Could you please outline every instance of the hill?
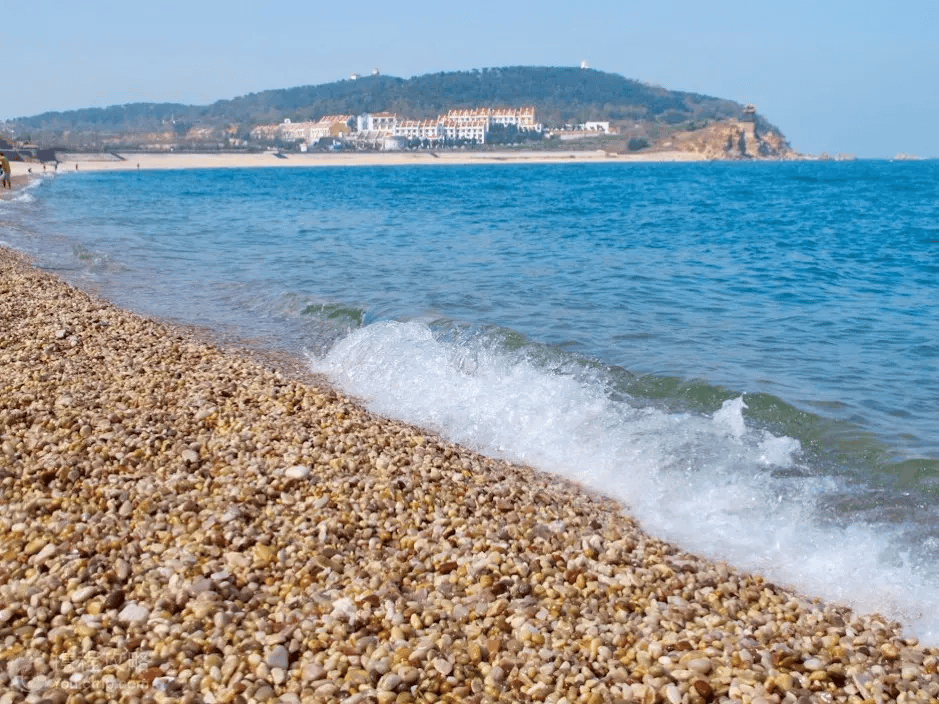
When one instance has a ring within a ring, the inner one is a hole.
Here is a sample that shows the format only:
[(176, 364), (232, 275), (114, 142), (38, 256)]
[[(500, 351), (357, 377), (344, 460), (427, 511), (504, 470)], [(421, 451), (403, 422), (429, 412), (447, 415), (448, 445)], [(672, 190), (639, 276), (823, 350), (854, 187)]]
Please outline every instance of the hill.
[(411, 119), (428, 119), (455, 108), (534, 105), (538, 120), (549, 127), (588, 121), (607, 121), (632, 131), (631, 136), (654, 144), (679, 131), (693, 131), (713, 122), (748, 119), (761, 134), (774, 134), (784, 143), (781, 131), (758, 114), (746, 115), (744, 105), (730, 100), (688, 92), (672, 91), (611, 73), (572, 67), (528, 67), (520, 66), (428, 74), (407, 79), (376, 75), (317, 85), (264, 91), (200, 106), (163, 103), (142, 103), (60, 112), (49, 112), (12, 121), (17, 132), (29, 132), (34, 142), (60, 143), (67, 137), (73, 140), (78, 136), (169, 131), (181, 137), (197, 126), (205, 134), (224, 129), (230, 134), (246, 135), (254, 125), (274, 123), (288, 118), (298, 122), (326, 115), (389, 111)]

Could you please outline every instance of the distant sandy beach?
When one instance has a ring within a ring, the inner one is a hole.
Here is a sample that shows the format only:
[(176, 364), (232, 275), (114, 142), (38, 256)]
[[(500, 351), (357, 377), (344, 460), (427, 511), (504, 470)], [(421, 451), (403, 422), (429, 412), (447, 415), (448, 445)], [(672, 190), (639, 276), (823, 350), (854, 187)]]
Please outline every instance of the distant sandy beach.
[[(601, 150), (589, 151), (483, 151), (308, 153), (291, 153), (277, 156), (272, 152), (250, 153), (118, 153), (116, 157), (107, 153), (60, 153), (58, 170), (101, 171), (149, 170), (221, 168), (410, 165), (414, 164), (445, 165), (507, 163), (539, 163), (669, 162), (702, 161), (702, 156), (693, 153), (670, 151), (642, 154), (621, 155)], [(33, 175), (43, 174), (43, 165), (35, 162), (12, 162), (14, 180), (26, 178), (30, 168)], [(53, 169), (52, 164), (45, 164), (46, 173)]]

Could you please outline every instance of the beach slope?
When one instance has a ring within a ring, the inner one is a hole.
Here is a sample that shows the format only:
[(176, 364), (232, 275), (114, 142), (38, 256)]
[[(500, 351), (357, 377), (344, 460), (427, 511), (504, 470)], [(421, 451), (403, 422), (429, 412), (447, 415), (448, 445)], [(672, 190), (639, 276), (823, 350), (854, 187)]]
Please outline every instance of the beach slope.
[(619, 505), (551, 476), (480, 456), (405, 425), (377, 417), (321, 384), (273, 369), (158, 322), (116, 308), (29, 266), (19, 254), (0, 248), (0, 673), (2, 701), (374, 702), (493, 701), (608, 702), (930, 702), (939, 699), (938, 652), (903, 638), (895, 623), (802, 599), (755, 576), (694, 557), (644, 534)]

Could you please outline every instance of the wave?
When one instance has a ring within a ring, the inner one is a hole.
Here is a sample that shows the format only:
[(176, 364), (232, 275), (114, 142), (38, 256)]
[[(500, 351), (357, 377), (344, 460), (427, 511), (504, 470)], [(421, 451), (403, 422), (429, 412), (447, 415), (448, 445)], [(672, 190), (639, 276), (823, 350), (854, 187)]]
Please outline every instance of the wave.
[[(890, 524), (843, 503), (848, 497), (868, 501), (867, 493), (854, 489), (851, 474), (812, 464), (816, 453), (794, 437), (767, 429), (775, 417), (780, 427), (797, 425), (798, 413), (766, 395), (720, 398), (722, 390), (702, 384), (632, 377), (555, 349), (528, 343), (522, 337), (507, 331), (473, 330), (444, 321), (435, 324), (385, 321), (354, 329), (322, 356), (311, 356), (309, 365), (377, 412), (419, 425), (474, 449), (572, 479), (621, 501), (648, 531), (694, 552), (759, 572), (798, 591), (868, 611), (877, 611), (908, 624), (922, 639), (939, 641), (939, 540), (916, 533), (914, 516), (895, 516)], [(719, 406), (708, 413), (701, 409), (716, 402)]]

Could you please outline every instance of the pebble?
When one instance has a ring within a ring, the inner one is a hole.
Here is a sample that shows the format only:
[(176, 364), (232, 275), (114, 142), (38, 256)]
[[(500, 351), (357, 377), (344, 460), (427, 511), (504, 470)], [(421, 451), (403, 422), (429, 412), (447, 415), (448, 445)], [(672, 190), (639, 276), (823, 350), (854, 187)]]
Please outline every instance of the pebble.
[(447, 660), (443, 658), (435, 658), (433, 661), (433, 666), (436, 671), (445, 676), (449, 675), (453, 669), (453, 664)]
[(285, 477), (295, 480), (305, 479), (310, 476), (312, 470), (308, 466), (300, 465), (295, 465), (284, 470)]
[[(898, 623), (797, 596), (757, 576), (695, 557), (643, 533), (621, 506), (560, 479), (473, 453), (410, 426), (376, 417), (287, 361), (214, 347), (194, 335), (117, 309), (30, 267), (0, 247), (0, 493), (0, 663), (0, 703), (25, 700), (8, 690), (14, 675), (44, 686), (25, 701), (220, 702), (327, 702), (522, 701), (696, 704), (737, 699), (755, 704), (882, 701), (937, 702), (939, 651), (904, 637)], [(82, 344), (48, 346), (60, 329)]]
[(289, 653), (285, 647), (281, 645), (277, 645), (273, 649), (269, 651), (266, 657), (266, 662), (269, 668), (279, 668), (283, 670), (287, 669), (289, 662)]
[(146, 622), (150, 614), (149, 610), (145, 607), (132, 602), (130, 602), (122, 609), (118, 615), (118, 620), (125, 623), (132, 624), (137, 624)]
[(69, 595), (70, 601), (74, 604), (80, 604), (88, 600), (92, 596), (97, 593), (98, 588), (95, 585), (80, 587)]
[(402, 678), (396, 673), (388, 673), (381, 678), (378, 682), (377, 687), (378, 690), (391, 691), (397, 690), (403, 682)]

